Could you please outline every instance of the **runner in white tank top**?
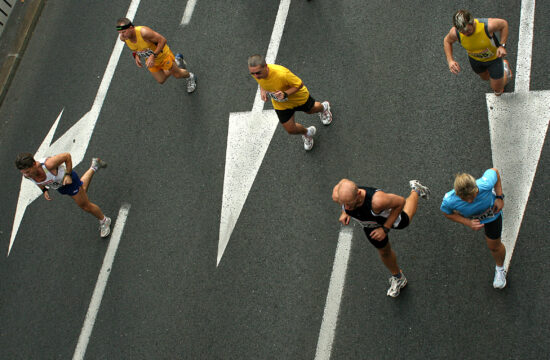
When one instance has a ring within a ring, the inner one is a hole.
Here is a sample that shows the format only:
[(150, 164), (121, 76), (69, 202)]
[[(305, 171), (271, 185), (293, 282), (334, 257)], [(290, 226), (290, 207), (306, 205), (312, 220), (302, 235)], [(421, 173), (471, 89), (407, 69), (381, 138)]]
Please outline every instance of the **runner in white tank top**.
[(50, 189), (56, 189), (59, 193), (71, 196), (80, 208), (98, 218), (100, 225), (100, 236), (105, 237), (109, 236), (111, 219), (105, 216), (100, 208), (89, 200), (87, 195), (87, 191), (94, 173), (108, 165), (98, 158), (93, 158), (90, 169), (80, 179), (77, 173), (72, 170), (72, 162), (70, 153), (64, 153), (36, 161), (31, 153), (21, 153), (17, 157), (15, 162), (16, 166), (24, 177), (35, 183), (43, 192), (46, 200), (51, 200), (49, 192)]

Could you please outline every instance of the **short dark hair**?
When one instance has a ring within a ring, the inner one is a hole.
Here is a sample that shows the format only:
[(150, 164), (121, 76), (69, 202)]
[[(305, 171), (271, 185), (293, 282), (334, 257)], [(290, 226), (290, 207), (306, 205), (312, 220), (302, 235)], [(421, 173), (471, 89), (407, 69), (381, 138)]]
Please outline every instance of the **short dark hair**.
[(31, 167), (34, 166), (35, 162), (36, 162), (32, 154), (30, 153), (21, 153), (17, 155), (15, 162), (16, 167), (20, 170), (23, 170)]
[(264, 56), (257, 54), (253, 55), (251, 55), (248, 59), (248, 66), (251, 67), (261, 66), (264, 67), (266, 66), (266, 61)]

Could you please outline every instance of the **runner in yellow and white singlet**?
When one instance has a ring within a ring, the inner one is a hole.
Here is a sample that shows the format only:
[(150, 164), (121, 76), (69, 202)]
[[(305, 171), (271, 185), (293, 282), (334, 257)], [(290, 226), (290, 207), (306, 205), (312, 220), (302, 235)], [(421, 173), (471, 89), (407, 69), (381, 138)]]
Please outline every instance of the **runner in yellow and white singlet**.
[[(506, 20), (495, 18), (480, 19), (474, 18), (470, 12), (466, 10), (458, 10), (453, 17), (453, 26), (444, 39), (444, 49), (449, 68), (452, 73), (457, 74), (461, 71), (460, 65), (453, 59), (453, 46), (454, 42), (458, 41), (468, 53), (468, 57), (472, 68), (483, 80), (489, 80), (491, 87), (497, 96), (502, 95), (505, 85), (512, 79), (512, 72), (508, 61), (503, 59), (507, 54), (506, 47), (506, 43), (508, 36), (508, 24)], [(495, 32), (500, 32), (501, 40), (496, 36)]]
[(117, 20), (117, 30), (120, 35), (120, 40), (125, 42), (131, 50), (137, 66), (142, 68), (142, 57), (146, 66), (158, 83), (163, 84), (171, 74), (176, 78), (187, 78), (187, 92), (192, 93), (196, 87), (196, 78), (194, 74), (185, 69), (186, 65), (182, 55), (178, 53), (174, 56), (168, 45), (165, 37), (146, 26), (134, 26), (130, 20), (126, 18), (121, 18)]

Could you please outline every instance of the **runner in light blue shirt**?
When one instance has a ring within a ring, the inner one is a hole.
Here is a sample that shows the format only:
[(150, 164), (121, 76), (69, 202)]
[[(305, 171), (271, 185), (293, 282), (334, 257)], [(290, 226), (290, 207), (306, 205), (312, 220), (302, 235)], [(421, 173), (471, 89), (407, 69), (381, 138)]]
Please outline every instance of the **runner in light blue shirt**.
[(495, 276), (493, 286), (501, 290), (506, 284), (506, 271), (503, 266), (506, 253), (506, 249), (501, 242), (502, 222), (501, 211), (504, 205), (504, 196), (502, 190), (501, 178), (497, 169), (492, 168), (485, 171), (482, 177), (477, 180), (469, 174), (463, 173), (456, 175), (454, 183), (454, 189), (445, 194), (440, 208), (444, 215), (451, 220), (469, 227), (473, 230), (477, 231), (484, 228), (487, 245), (496, 263)]

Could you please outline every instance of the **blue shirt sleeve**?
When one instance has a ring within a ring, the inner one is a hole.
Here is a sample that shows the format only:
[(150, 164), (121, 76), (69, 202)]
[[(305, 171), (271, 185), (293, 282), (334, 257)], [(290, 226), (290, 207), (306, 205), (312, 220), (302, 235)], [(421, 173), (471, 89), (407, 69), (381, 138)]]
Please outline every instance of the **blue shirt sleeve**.
[(480, 190), (492, 190), (497, 182), (498, 179), (496, 171), (492, 170), (493, 169), (488, 169), (479, 180), (477, 185)]
[(450, 204), (449, 201), (451, 195), (449, 191), (444, 197), (441, 205), (440, 208), (441, 211), (449, 215), (450, 215), (453, 213), (453, 209)]

